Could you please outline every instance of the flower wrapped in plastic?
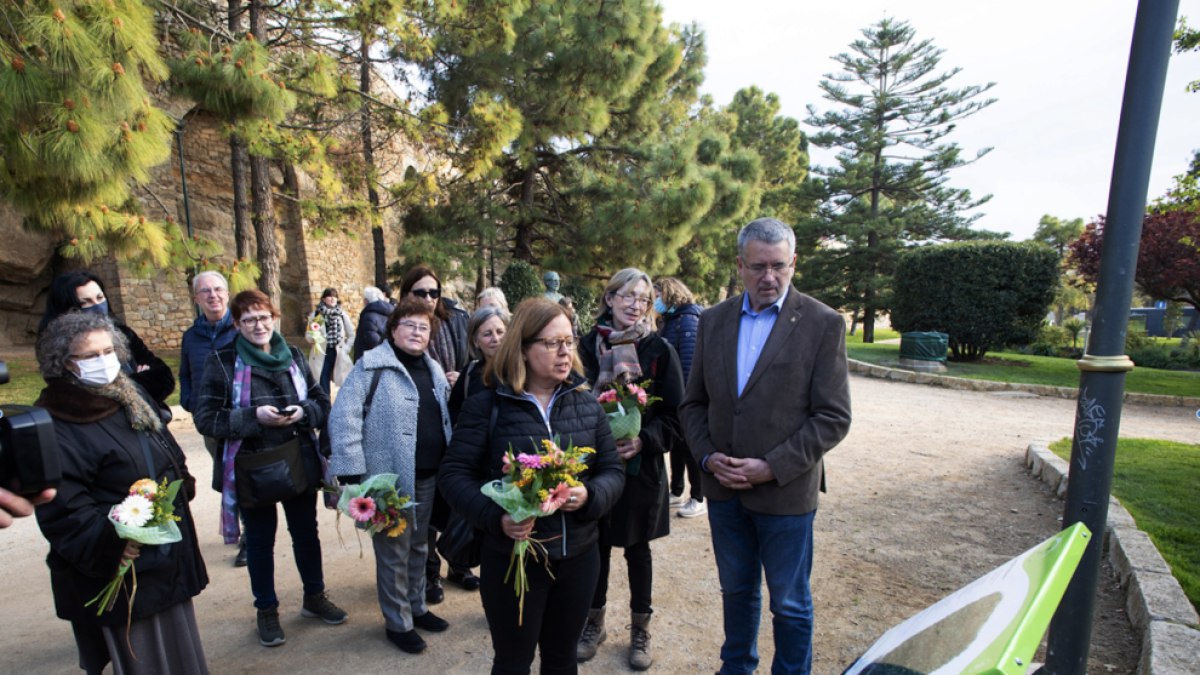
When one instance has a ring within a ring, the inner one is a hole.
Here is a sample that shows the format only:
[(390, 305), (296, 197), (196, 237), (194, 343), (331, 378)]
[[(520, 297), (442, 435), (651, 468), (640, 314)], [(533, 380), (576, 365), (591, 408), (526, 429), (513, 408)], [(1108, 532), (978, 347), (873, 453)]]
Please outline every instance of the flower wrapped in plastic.
[[(606, 413), (615, 440), (629, 440), (637, 437), (641, 430), (642, 414), (650, 405), (661, 400), (661, 397), (649, 397), (645, 389), (649, 386), (649, 381), (644, 381), (640, 385), (634, 384), (623, 385), (615, 384), (599, 394), (598, 399)], [(626, 474), (638, 475), (642, 458), (640, 454), (627, 461), (622, 459)]]
[(324, 356), (325, 352), (326, 338), (325, 316), (318, 316), (309, 321), (306, 327), (305, 337), (314, 345), (313, 349), (315, 354)]
[[(519, 522), (553, 514), (570, 499), (570, 488), (583, 485), (576, 477), (588, 468), (587, 455), (595, 453), (595, 449), (570, 445), (566, 449), (559, 447), (559, 437), (544, 439), (535, 445), (541, 448), (535, 453), (516, 453), (511, 446), (503, 459), (503, 479), (482, 485), (481, 492), (505, 510), (514, 521)], [(531, 538), (515, 543), (504, 582), (515, 573), (514, 584), (519, 600), (519, 626), (523, 618), (524, 593), (529, 587), (525, 564), (526, 555), (530, 554), (536, 559), (540, 556), (548, 567), (544, 541)]]
[[(167, 483), (165, 477), (158, 485), (152, 479), (140, 479), (131, 486), (128, 496), (120, 503), (111, 507), (108, 518), (121, 538), (145, 545), (165, 545), (182, 541), (182, 535), (176, 523), (180, 518), (174, 515), (174, 502), (183, 481), (177, 480)], [(101, 593), (84, 605), (99, 603), (97, 616), (111, 610), (115, 604), (118, 592), (124, 585), (124, 575), (132, 569), (132, 585), (129, 595), (129, 605), (131, 613), (137, 586), (135, 562), (122, 560), (115, 577), (102, 589)]]
[(359, 484), (339, 487), (327, 486), (322, 490), (339, 495), (337, 507), (339, 520), (343, 514), (353, 519), (357, 528), (365, 530), (371, 538), (382, 533), (389, 537), (397, 537), (405, 532), (414, 513), (413, 509), (417, 504), (409, 495), (400, 495), (396, 489), (397, 475), (388, 473), (371, 476)]

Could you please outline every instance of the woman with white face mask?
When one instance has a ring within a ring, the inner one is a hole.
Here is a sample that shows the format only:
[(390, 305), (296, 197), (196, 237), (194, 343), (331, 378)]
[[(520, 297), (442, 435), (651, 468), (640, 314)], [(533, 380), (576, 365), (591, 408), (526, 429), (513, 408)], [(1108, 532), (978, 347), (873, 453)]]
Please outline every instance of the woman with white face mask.
[[(39, 525), (51, 548), (47, 560), (58, 617), (71, 621), (84, 672), (99, 675), (111, 661), (114, 672), (128, 674), (163, 672), (197, 675), (208, 673), (191, 599), (208, 583), (188, 503), (195, 493), (195, 480), (188, 474), (185, 456), (167, 428), (168, 413), (121, 368), (130, 355), (123, 333), (103, 314), (69, 312), (52, 321), (42, 333), (37, 346), (38, 365), (47, 385), (35, 404), (47, 409), (54, 420), (63, 478), (55, 499), (36, 508)], [(148, 478), (155, 482), (184, 480), (174, 504), (182, 541), (152, 547), (121, 539), (106, 514), (124, 500), (135, 482)], [(114, 609), (97, 616), (95, 606), (85, 607), (115, 575), (122, 560), (134, 561), (134, 572), (125, 576), (126, 591), (118, 593)], [(137, 581), (137, 593), (129, 593), (134, 573)]]

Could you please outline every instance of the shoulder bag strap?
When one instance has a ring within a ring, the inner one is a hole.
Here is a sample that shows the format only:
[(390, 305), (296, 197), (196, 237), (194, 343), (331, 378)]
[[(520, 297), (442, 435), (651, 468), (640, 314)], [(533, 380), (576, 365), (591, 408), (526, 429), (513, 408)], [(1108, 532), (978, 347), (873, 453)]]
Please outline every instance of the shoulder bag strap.
[(143, 454), (149, 473), (148, 478), (153, 481), (157, 481), (157, 476), (147, 437), (147, 432), (139, 430), (137, 433)]
[(373, 371), (372, 379), (363, 407), (363, 419), (365, 420), (369, 414), (373, 399), (383, 373), (383, 368), (378, 368)]

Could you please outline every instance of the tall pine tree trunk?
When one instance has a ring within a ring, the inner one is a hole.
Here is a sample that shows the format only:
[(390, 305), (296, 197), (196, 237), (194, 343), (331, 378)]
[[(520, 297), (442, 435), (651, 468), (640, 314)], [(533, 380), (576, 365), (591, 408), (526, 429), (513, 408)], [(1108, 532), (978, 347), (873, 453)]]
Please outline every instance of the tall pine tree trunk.
[[(278, 309), (281, 300), (279, 251), (275, 236), (276, 222), (270, 179), (268, 158), (261, 156), (250, 156), (250, 174), (252, 219), (256, 237), (261, 275), (258, 281), (259, 288), (268, 295)], [(265, 8), (263, 0), (250, 0), (250, 31), (254, 38), (265, 46), (267, 42)]]
[[(376, 178), (372, 132), (370, 101), (363, 97), (361, 111), (361, 134), (365, 167), (367, 172), (367, 194), (371, 209), (372, 233), (374, 253), (375, 285), (381, 288), (387, 283), (386, 254), (382, 217), (379, 211), (380, 201), (375, 182)], [(371, 90), (371, 79), (370, 52), (371, 40), (369, 35), (365, 30), (361, 36), (360, 59), (360, 91), (368, 95)]]
[(532, 249), (533, 237), (533, 226), (531, 219), (535, 189), (536, 171), (536, 166), (531, 166), (525, 170), (522, 184), (521, 211), (516, 228), (514, 247), (514, 258), (523, 261), (533, 264), (533, 253)]
[[(249, 212), (247, 175), (248, 169), (248, 159), (245, 141), (235, 133), (230, 135), (232, 189), (234, 196), (234, 214), (236, 253), (238, 260), (253, 258), (253, 240)], [(241, 0), (228, 0), (228, 25), (230, 33), (235, 36), (242, 32), (243, 9)]]
[[(874, 342), (876, 279), (878, 272), (878, 263), (873, 249), (877, 248), (879, 244), (879, 236), (877, 230), (871, 229), (868, 233), (868, 264), (866, 286), (864, 290), (863, 318), (862, 323), (862, 341), (865, 345)], [(879, 208), (882, 159), (882, 150), (876, 150), (874, 155), (873, 182), (871, 193), (871, 228), (875, 227), (875, 222), (879, 214)], [(883, 128), (883, 120), (878, 119), (878, 128)]]

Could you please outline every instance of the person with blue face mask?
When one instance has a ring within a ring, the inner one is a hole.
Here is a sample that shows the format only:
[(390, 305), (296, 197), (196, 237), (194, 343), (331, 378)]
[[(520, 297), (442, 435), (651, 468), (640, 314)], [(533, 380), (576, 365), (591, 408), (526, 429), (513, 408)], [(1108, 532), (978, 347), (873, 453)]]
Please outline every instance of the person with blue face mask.
[(158, 403), (163, 403), (175, 390), (176, 383), (174, 374), (168, 365), (156, 356), (134, 330), (121, 322), (111, 309), (102, 279), (91, 270), (76, 270), (58, 275), (52, 283), (44, 314), (38, 328), (39, 337), (52, 321), (62, 315), (73, 311), (108, 316), (124, 336), (128, 345), (129, 359), (119, 365), (136, 383), (141, 385)]

